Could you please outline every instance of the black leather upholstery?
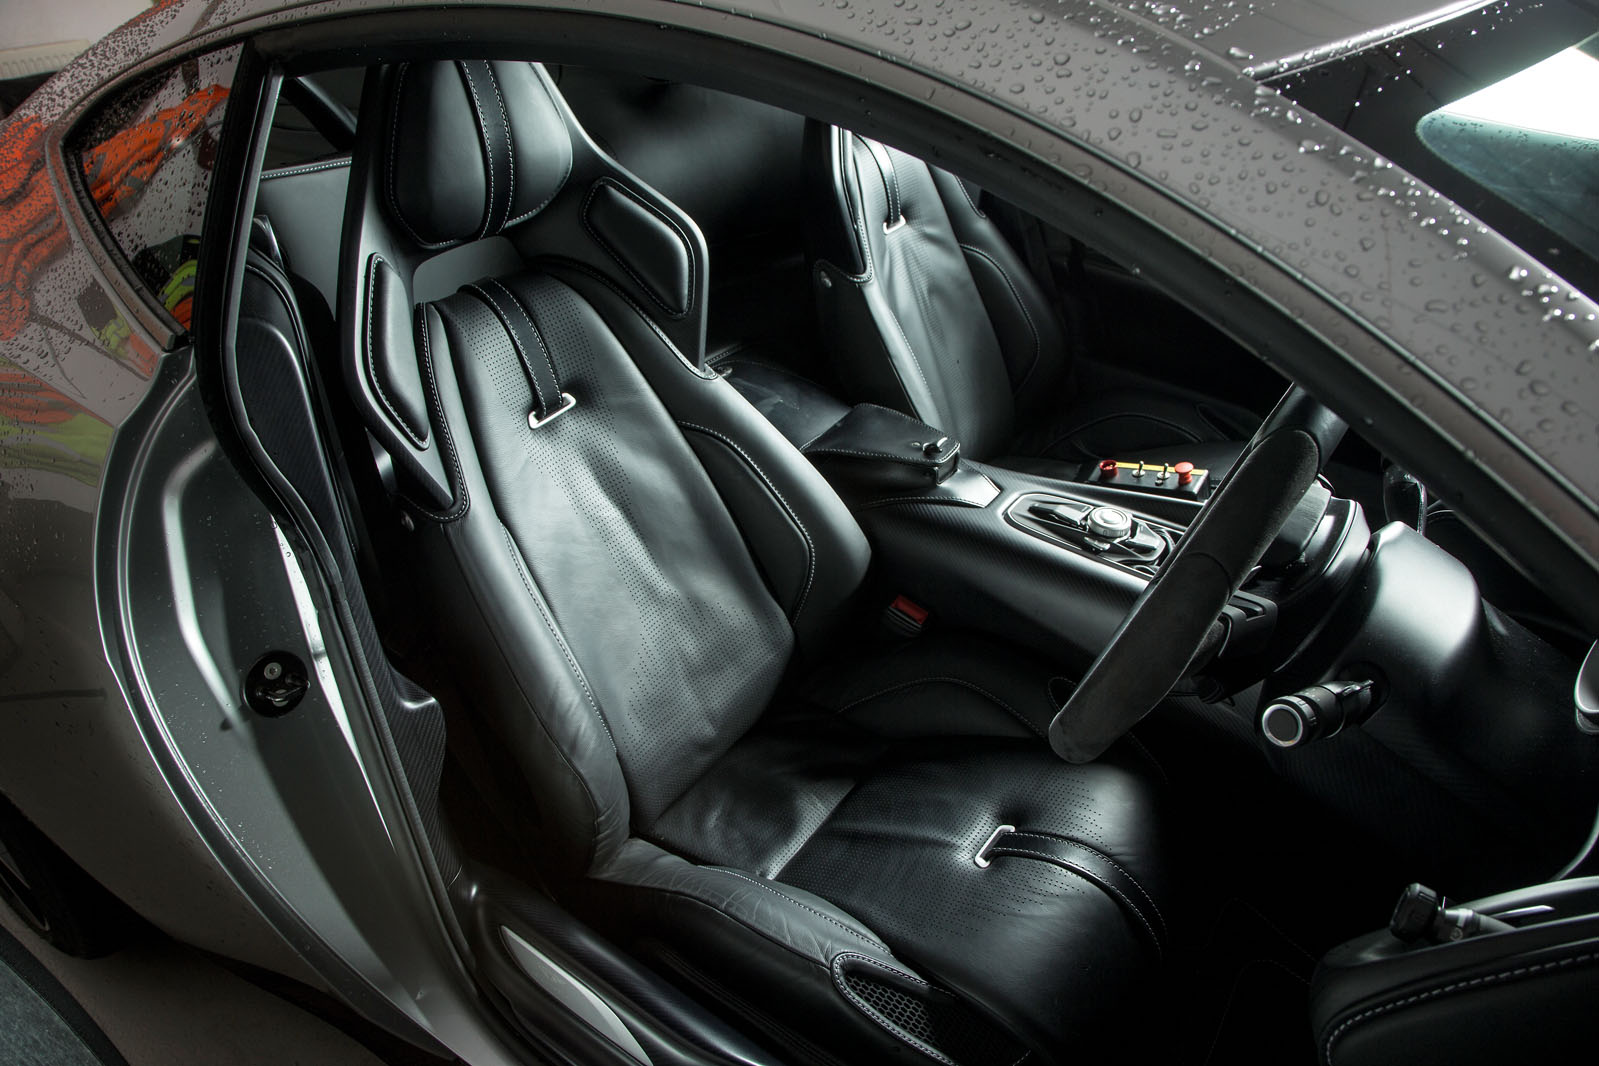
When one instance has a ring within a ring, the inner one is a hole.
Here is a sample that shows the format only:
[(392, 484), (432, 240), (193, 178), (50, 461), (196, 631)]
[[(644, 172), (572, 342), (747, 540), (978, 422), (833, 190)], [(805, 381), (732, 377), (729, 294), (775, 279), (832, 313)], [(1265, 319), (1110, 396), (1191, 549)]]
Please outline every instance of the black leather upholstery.
[(844, 130), (814, 122), (806, 130), (806, 159), (811, 200), (813, 274), (824, 335), (849, 398), (898, 408), (958, 438), (966, 455), (1006, 465), (1021, 457), (1032, 472), (1070, 480), (1084, 461), (1110, 456), (1161, 461), (1194, 460), (1188, 445), (1203, 444), (1209, 449), (1208, 469), (1226, 470), (1242, 448), (1191, 399), (1144, 390), (1087, 397), (1073, 395), (1071, 345), (1054, 304), (980, 204), (980, 189), (911, 156)]
[[(571, 170), (571, 153), (558, 112), (553, 106), (525, 106), (522, 102), (554, 91), (523, 64), (462, 61), (402, 67), (392, 92), (386, 191), (391, 217), (421, 248), (436, 249), (493, 235), (534, 215), (561, 189)], [(449, 159), (449, 166), (438, 166), (437, 158)]]
[[(418, 579), (473, 710), (489, 719), (524, 782), (528, 832), (539, 833), (550, 868), (575, 879), (574, 900), (731, 1015), (804, 1060), (868, 1062), (913, 1051), (942, 1062), (1011, 1064), (1030, 1048), (1048, 1062), (1127, 1044), (1117, 1018), (1157, 962), (1165, 934), (1157, 775), (1128, 752), (1085, 768), (1056, 761), (1038, 737), (1053, 710), (1046, 667), (972, 637), (918, 640), (894, 654), (843, 661), (831, 647), (869, 563), (865, 537), (824, 479), (704, 358), (705, 243), (692, 220), (595, 149), (538, 67), (494, 62), (509, 117), (483, 122), (465, 101), (489, 79), (451, 64), (383, 71), (365, 93), (341, 283), (347, 381), (376, 442), (394, 458), (398, 503), (414, 524)], [(463, 278), (460, 292), (417, 308), (411, 337), (389, 311), (432, 246), (466, 238), (545, 200), (544, 208), (505, 233), (528, 259), (526, 271), (498, 279)], [(487, 190), (504, 132), (536, 128), (557, 166), (510, 151), (519, 175), (535, 174), (534, 192)], [(480, 152), (452, 131), (436, 151), (393, 151), (414, 112), (475, 123)], [(403, 360), (415, 361), (426, 427), (374, 386), (410, 388)], [(982, 844), (1005, 823), (1019, 830), (985, 868), (974, 861)], [(452, 176), (460, 154), (489, 161), (462, 180)]]

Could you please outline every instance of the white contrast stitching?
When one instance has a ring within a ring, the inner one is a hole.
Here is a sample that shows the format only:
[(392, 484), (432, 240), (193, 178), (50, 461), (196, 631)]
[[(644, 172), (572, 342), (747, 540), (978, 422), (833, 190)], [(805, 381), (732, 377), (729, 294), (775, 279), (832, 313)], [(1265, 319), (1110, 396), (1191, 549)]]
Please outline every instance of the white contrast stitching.
[(842, 953), (834, 959), (832, 968), (836, 987), (865, 1014), (889, 1031), (895, 1037), (947, 1066), (958, 1066), (955, 1060), (915, 1037), (901, 1026), (895, 1024), (850, 988), (844, 976), (841, 963), (846, 959), (857, 960), (896, 975), (911, 983), (930, 990), (932, 986), (927, 982), (894, 967), (867, 956), (851, 953)]
[(1074, 873), (1116, 896), (1130, 913), (1134, 915), (1149, 934), (1157, 953), (1161, 954), (1161, 940), (1154, 928), (1138, 906), (1110, 881), (1094, 877), (1091, 871), (1062, 857), (1043, 852), (1013, 847), (1005, 844), (999, 844), (990, 849), (989, 856), (1012, 854), (1037, 858)]
[(489, 138), (474, 80), (465, 65), (466, 61), (460, 61), (457, 65), (461, 78), (466, 84), (472, 99), (474, 114), (483, 150), (484, 167), (488, 185), (488, 203), (476, 235), (477, 239), (488, 235), (490, 222), (494, 216), (495, 196), (495, 188), (493, 172), (494, 162), (489, 143)]
[(811, 913), (836, 926), (854, 937), (872, 945), (886, 948), (885, 944), (873, 937), (852, 928), (836, 918), (791, 897), (779, 891), (771, 885), (754, 879), (737, 871), (722, 867), (709, 867), (709, 868), (747, 882), (757, 887), (762, 888), (802, 909)]
[(1030, 830), (1019, 830), (1010, 835), (1021, 836), (1031, 836), (1043, 839), (1054, 840), (1082, 848), (1097, 855), (1129, 880), (1148, 904), (1151, 910), (1159, 921), (1163, 929), (1170, 928), (1152, 897), (1137, 878), (1119, 864), (1110, 856), (1100, 849), (1065, 836), (1044, 831)]
[[(531, 218), (551, 202), (564, 188), (571, 175), (575, 153), (569, 151), (565, 163), (565, 168), (551, 194), (522, 214), (506, 220), (502, 229), (507, 229)], [(565, 120), (561, 116), (561, 109), (556, 103), (555, 95), (545, 81), (535, 72), (535, 79), (557, 111), (557, 118), (561, 120), (563, 132), (570, 138), (570, 131), (565, 128)]]
[[(670, 318), (682, 318), (696, 307), (698, 262), (693, 242), (679, 224), (658, 208), (627, 187), (609, 177), (602, 177), (591, 186), (583, 206), (582, 215), (584, 228), (595, 242), (632, 277), (640, 287)], [(673, 230), (689, 256), (688, 291), (685, 308), (674, 311), (614, 248), (611, 244), (596, 231), (590, 221), (590, 209), (598, 190), (603, 186), (612, 187), (655, 216)]]
[(543, 339), (541, 331), (525, 305), (503, 282), (497, 279), (493, 279), (492, 283), (504, 290), (512, 305), (516, 307), (528, 323), (535, 339), (539, 346), (558, 389), (560, 376), (557, 371), (551, 354)]
[(349, 157), (344, 157), (339, 159), (288, 167), (279, 168), (262, 172), (261, 178), (262, 182), (280, 178), (297, 176), (320, 171), (351, 166), (351, 161)]
[[(508, 178), (509, 186), (505, 208), (505, 214), (508, 219), (514, 206), (514, 199), (516, 191), (515, 161), (515, 148), (505, 103), (499, 87), (498, 79), (494, 72), (492, 60), (485, 63), (491, 87), (497, 99), (502, 122), (505, 128), (507, 158), (509, 173)], [(506, 225), (502, 222), (501, 229)]]
[(419, 320), (423, 368), (432, 402), (432, 415), (437, 418), (440, 453), (449, 457), (454, 476), (448, 487), (457, 498), (453, 507), (447, 511), (439, 512), (410, 501), (419, 511), (441, 522), (453, 521), (466, 513), (469, 505), (469, 497), (460, 458), (444, 415), (432, 356), (427, 312), (430, 305), (419, 305), (415, 312)]
[(1371, 1008), (1347, 1019), (1331, 1032), (1323, 1046), (1327, 1062), (1331, 1064), (1335, 1043), (1348, 1029), (1361, 1022), (1409, 1005), (1463, 989), (1482, 986), (1562, 967), (1576, 965), (1599, 959), (1599, 953), (1590, 952), (1579, 956), (1493, 973), (1436, 988)]
[(425, 449), (427, 445), (426, 434), (414, 428), (399, 412), (384, 388), (379, 375), (373, 353), (374, 309), (377, 284), (377, 265), (387, 265), (381, 256), (373, 255), (369, 261), (367, 271), (368, 276), (365, 341), (365, 360), (370, 380), (385, 408), (413, 444), (420, 449)]
[(536, 375), (527, 369), (528, 355), (517, 337), (515, 332), (509, 325), (509, 317), (500, 306), (499, 301), (478, 284), (463, 287), (468, 291), (478, 295), (491, 306), (491, 310), (500, 320), (506, 334), (523, 363), (540, 411), (544, 412), (550, 409)]

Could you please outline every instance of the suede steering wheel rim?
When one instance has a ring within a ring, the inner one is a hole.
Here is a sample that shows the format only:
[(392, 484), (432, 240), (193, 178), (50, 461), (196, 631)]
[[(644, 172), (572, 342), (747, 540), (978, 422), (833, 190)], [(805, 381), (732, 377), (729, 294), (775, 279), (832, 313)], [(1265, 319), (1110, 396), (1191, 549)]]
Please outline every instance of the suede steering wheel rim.
[(1344, 421), (1297, 386), (1291, 387), (1250, 439), (1241, 458), (1130, 610), (1052, 721), (1047, 736), (1054, 752), (1070, 763), (1093, 761), (1142, 719), (1172, 688), (1204, 645), (1224, 606), (1251, 572), (1318, 475), (1346, 428)]

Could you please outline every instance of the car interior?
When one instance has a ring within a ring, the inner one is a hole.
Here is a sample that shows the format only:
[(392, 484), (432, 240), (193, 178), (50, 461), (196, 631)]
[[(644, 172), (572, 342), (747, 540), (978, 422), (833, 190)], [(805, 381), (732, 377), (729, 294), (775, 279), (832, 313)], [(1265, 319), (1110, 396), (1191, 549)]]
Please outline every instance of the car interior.
[[(643, 1061), (870, 1063), (1395, 1061), (1395, 1046), (1466, 1062), (1489, 1041), (1558, 1048), (1585, 1008), (1578, 941), (1599, 923), (1599, 881), (1568, 880), (1592, 830), (1599, 749), (1573, 725), (1572, 682), (1592, 638), (1444, 502), (1230, 336), (1220, 315), (1184, 306), (1123, 264), (967, 179), (875, 139), (724, 91), (596, 68), (461, 58), (284, 77), (263, 153), (224, 378), (241, 438), (273, 490), (348, 563), (371, 614), (368, 662), (386, 675), (387, 721), (486, 995), (514, 1029), (576, 1033)], [(607, 1007), (554, 1007), (533, 958), (579, 976)], [(1517, 1020), (1490, 1034), (1460, 1020), (1487, 1006)]]

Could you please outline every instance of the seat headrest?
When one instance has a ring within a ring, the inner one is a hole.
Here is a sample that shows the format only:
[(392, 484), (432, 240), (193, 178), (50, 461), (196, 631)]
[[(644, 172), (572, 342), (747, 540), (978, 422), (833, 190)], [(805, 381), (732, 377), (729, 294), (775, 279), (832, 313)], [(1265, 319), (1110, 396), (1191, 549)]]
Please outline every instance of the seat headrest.
[(571, 172), (573, 157), (571, 135), (561, 109), (538, 70), (531, 63), (469, 60), (407, 63), (397, 71), (380, 163), (385, 205), (399, 229), (424, 249), (435, 250), (491, 236), (534, 215), (559, 193)]

